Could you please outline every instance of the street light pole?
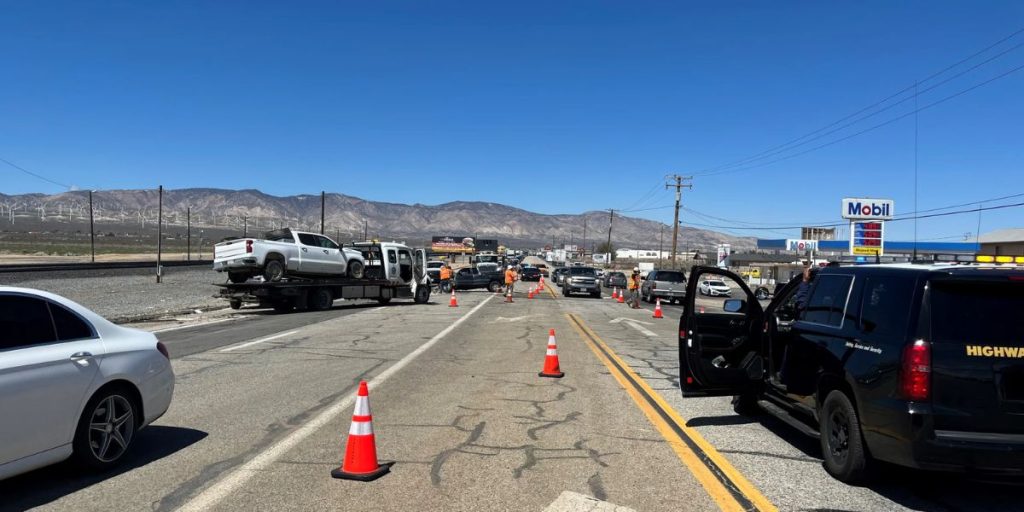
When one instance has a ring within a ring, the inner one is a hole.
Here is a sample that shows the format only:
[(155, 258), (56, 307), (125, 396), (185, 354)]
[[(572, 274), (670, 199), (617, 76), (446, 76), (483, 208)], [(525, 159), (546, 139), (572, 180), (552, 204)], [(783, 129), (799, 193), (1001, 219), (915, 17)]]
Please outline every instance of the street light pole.
[(89, 212), (90, 234), (91, 260), (94, 264), (95, 260), (95, 243), (94, 224), (93, 201), (93, 192), (94, 191), (90, 190), (88, 195), (89, 199)]

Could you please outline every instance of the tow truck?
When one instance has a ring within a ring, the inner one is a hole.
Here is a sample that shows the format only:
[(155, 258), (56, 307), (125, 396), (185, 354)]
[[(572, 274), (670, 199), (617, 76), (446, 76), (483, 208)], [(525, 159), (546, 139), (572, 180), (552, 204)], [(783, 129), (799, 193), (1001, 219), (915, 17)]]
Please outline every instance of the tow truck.
[(272, 308), (281, 314), (295, 310), (329, 310), (337, 299), (369, 299), (385, 305), (396, 299), (412, 298), (415, 303), (424, 304), (430, 300), (430, 279), (426, 272), (426, 249), (412, 249), (402, 243), (369, 241), (356, 243), (346, 247), (360, 251), (366, 262), (363, 278), (359, 279), (345, 276), (331, 277), (287, 277), (275, 282), (268, 281), (260, 277), (241, 283), (218, 283), (220, 297), (228, 300), (231, 309), (239, 309), (245, 303)]

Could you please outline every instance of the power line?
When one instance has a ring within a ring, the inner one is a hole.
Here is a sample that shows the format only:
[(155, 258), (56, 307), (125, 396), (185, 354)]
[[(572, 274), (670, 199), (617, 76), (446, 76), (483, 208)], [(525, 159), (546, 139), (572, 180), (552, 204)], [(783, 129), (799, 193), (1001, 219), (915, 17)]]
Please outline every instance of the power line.
[[(1013, 33), (957, 62), (946, 67), (920, 80), (883, 99), (829, 124), (786, 142), (772, 147), (748, 157), (717, 166), (699, 170), (696, 175), (706, 175), (711, 172), (741, 165), (771, 156), (767, 153), (778, 154), (787, 150), (778, 151), (819, 133), (881, 105), (917, 87), (921, 84), (939, 76), (952, 69), (975, 58), (976, 57), (1024, 32), (1024, 27)], [(973, 67), (931, 87), (925, 91), (932, 89), (975, 69), (1021, 46), (1019, 44)], [(900, 102), (839, 128), (844, 128), (882, 112), (907, 100), (906, 98)], [(811, 140), (815, 140), (829, 134), (824, 134)], [(794, 147), (806, 144), (809, 140)]]
[(889, 120), (829, 142), (802, 151), (765, 162), (744, 167), (721, 170), (723, 171), (705, 173), (697, 176), (709, 176), (734, 173), (758, 168), (794, 158), (850, 139), (889, 125), (917, 113), (936, 106), (998, 80), (1023, 69), (1024, 65), (1021, 65), (981, 82), (919, 108), (903, 114)]
[(0, 161), (24, 173), (39, 179), (58, 186), (68, 189), (72, 188), (71, 186), (52, 180), (34, 172), (30, 171), (7, 160), (0, 157)]

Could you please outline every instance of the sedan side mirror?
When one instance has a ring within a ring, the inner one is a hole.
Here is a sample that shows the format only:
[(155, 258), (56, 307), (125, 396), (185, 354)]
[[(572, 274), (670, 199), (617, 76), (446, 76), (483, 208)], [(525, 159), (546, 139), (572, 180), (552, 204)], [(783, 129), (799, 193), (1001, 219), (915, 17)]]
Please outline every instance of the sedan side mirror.
[(724, 301), (723, 308), (725, 312), (732, 313), (741, 313), (745, 312), (746, 306), (746, 301), (739, 299), (729, 299)]

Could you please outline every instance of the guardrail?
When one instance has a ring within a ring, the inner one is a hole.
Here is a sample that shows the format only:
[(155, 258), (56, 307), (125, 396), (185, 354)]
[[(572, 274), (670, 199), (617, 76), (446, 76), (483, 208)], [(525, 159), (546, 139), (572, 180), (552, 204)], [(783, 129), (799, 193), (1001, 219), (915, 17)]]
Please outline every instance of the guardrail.
[[(38, 272), (67, 271), (111, 270), (122, 269), (156, 268), (156, 261), (110, 262), (88, 263), (57, 263), (0, 265), (0, 273)], [(190, 261), (165, 261), (160, 263), (162, 267), (180, 267), (205, 266), (212, 267), (213, 260), (194, 260)]]

